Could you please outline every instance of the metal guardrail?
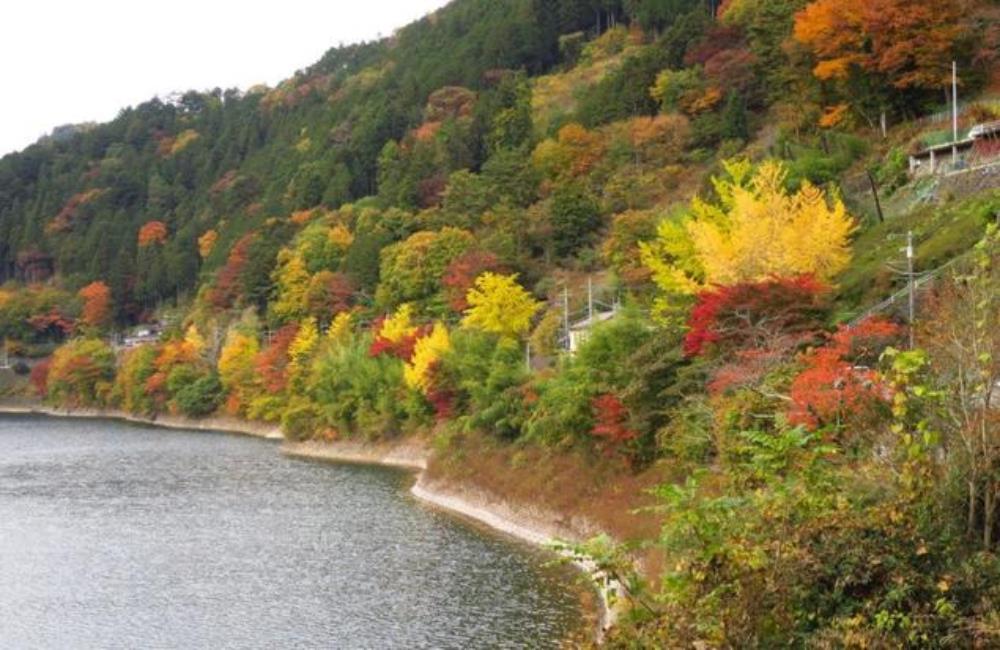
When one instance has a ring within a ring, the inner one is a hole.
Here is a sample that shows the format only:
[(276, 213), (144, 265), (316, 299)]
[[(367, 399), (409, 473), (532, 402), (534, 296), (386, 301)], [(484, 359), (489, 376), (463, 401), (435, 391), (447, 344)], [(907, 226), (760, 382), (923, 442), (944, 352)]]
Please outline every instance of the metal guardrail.
[[(900, 302), (904, 303), (908, 300), (909, 286), (906, 286), (882, 301), (872, 306), (848, 322), (849, 327), (855, 326), (867, 318), (886, 311), (893, 306)], [(952, 259), (938, 268), (924, 273), (914, 280), (914, 290), (918, 291), (940, 276), (942, 272), (955, 265), (970, 255), (971, 250)]]

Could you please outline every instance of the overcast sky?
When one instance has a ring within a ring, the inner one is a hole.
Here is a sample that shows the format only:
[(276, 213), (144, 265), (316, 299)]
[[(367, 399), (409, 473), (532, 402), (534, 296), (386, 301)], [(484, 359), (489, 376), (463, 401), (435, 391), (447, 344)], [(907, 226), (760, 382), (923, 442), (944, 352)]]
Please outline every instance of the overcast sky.
[(0, 155), (24, 148), (57, 125), (112, 119), (121, 108), (181, 90), (237, 87), (244, 89), (258, 83), (272, 85), (314, 62), (330, 47), (383, 36), (443, 5), (447, 0), (177, 0), (154, 2), (146, 0), (5, 0), (0, 11)]

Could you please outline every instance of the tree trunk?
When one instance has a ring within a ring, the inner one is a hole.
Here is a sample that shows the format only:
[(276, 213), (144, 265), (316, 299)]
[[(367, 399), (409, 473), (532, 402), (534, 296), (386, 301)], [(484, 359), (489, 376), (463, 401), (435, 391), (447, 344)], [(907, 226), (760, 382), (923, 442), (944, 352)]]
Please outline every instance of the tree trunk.
[(967, 534), (970, 539), (974, 538), (975, 530), (975, 525), (977, 513), (977, 501), (978, 497), (975, 477), (971, 477), (968, 483), (968, 499), (969, 499), (967, 515)]
[(874, 177), (870, 170), (866, 170), (867, 175), (870, 183), (873, 195), (879, 223), (884, 223), (884, 217), (881, 205), (876, 182)]
[(990, 551), (992, 547), (993, 529), (994, 525), (995, 495), (995, 485), (993, 481), (987, 481), (984, 497), (984, 513), (983, 517), (984, 521), (983, 534), (983, 550)]

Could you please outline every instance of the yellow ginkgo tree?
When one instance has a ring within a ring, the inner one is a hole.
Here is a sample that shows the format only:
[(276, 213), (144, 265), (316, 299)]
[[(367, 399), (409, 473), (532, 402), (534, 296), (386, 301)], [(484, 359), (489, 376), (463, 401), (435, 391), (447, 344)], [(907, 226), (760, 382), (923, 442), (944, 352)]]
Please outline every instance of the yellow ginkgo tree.
[(336, 315), (330, 324), (326, 334), (326, 337), (329, 342), (339, 345), (349, 339), (352, 331), (353, 315), (348, 311), (344, 311)]
[(307, 299), (310, 276), (303, 257), (286, 249), (280, 252), (278, 258), (278, 264), (272, 274), (272, 278), (277, 288), (277, 299), (271, 303), (271, 310), (275, 317), (284, 322), (298, 319), (303, 317), (307, 310)]
[(301, 322), (295, 337), (289, 346), (288, 351), (289, 362), (288, 367), (288, 374), (293, 387), (300, 390), (304, 385), (311, 358), (317, 347), (320, 340), (320, 335), (316, 319), (310, 316)]
[(841, 200), (806, 182), (796, 191), (787, 190), (787, 168), (778, 161), (767, 161), (755, 168), (746, 160), (724, 162), (726, 175), (712, 180), (719, 200), (712, 203), (696, 198), (683, 216), (666, 220), (659, 225), (657, 239), (640, 245), (642, 261), (653, 273), (653, 279), (662, 292), (657, 305), (661, 314), (668, 312), (676, 298), (695, 293), (707, 287), (759, 281), (775, 277), (810, 275), (823, 282), (830, 282), (850, 261), (850, 238), (856, 226)]
[(415, 345), (412, 359), (404, 366), (404, 379), (408, 387), (427, 395), (432, 388), (433, 374), (434, 367), (451, 348), (450, 337), (447, 327), (438, 320), (428, 335), (418, 339)]
[(518, 339), (530, 329), (531, 320), (541, 307), (541, 303), (537, 301), (522, 287), (517, 283), (517, 275), (503, 275), (487, 272), (477, 278), (474, 285), (467, 293), (467, 301), (470, 306), (466, 311), (463, 321), (464, 326), (496, 334), (505, 339)]

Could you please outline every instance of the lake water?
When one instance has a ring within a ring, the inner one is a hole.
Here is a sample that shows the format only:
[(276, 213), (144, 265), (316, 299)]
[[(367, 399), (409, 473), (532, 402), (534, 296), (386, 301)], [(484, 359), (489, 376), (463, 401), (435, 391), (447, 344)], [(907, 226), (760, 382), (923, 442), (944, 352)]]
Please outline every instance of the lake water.
[(223, 434), (164, 430), (104, 420), (75, 420), (0, 415), (0, 648), (552, 648), (581, 622), (579, 598), (565, 569), (553, 569), (550, 556), (423, 506), (409, 496), (410, 475), (385, 468), (310, 463), (282, 457), (272, 442)]

